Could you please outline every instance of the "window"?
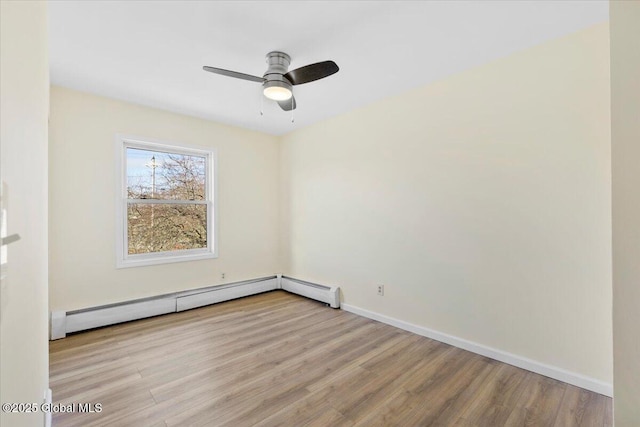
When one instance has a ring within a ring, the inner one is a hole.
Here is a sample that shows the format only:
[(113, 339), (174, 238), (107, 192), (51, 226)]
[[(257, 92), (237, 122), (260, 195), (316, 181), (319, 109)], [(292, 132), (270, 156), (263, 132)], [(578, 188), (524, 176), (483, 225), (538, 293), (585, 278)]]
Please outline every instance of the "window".
[(118, 172), (117, 233), (117, 268), (129, 267), (212, 258), (217, 256), (215, 216), (215, 153), (211, 150), (172, 145), (118, 136), (117, 141), (120, 170)]

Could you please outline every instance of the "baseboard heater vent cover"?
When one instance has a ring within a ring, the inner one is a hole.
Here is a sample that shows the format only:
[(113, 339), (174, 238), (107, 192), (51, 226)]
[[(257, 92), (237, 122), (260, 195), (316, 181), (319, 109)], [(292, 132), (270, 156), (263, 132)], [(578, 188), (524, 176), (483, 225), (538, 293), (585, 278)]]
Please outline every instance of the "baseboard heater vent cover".
[(272, 277), (243, 282), (200, 289), (183, 293), (177, 296), (176, 303), (176, 311), (182, 311), (248, 296), (270, 291), (277, 289), (277, 276)]
[(312, 299), (324, 302), (331, 306), (333, 308), (340, 308), (339, 286), (327, 286), (304, 281), (285, 276), (280, 277), (280, 286), (283, 290), (303, 296)]
[(182, 311), (248, 296), (279, 289), (324, 302), (335, 308), (339, 308), (339, 288), (320, 285), (278, 275), (251, 280), (222, 285), (213, 286), (175, 293), (78, 310), (70, 311), (55, 311), (51, 313), (50, 332), (50, 340), (64, 338), (66, 334), (159, 315)]

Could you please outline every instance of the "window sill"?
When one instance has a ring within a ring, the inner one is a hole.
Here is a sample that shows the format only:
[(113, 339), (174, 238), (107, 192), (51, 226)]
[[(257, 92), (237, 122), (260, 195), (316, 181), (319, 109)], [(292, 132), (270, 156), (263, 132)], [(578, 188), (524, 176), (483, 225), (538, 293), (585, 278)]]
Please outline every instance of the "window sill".
[(134, 256), (117, 260), (116, 268), (118, 269), (156, 265), (193, 261), (217, 258), (217, 254), (209, 252), (200, 252), (196, 253), (184, 254), (167, 253), (169, 254), (159, 255), (155, 254), (151, 256)]

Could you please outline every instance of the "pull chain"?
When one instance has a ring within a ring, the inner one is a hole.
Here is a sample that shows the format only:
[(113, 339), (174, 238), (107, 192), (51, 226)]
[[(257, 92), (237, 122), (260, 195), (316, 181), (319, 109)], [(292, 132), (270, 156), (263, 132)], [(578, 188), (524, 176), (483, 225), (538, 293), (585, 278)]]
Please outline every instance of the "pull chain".
[(263, 116), (263, 110), (264, 96), (261, 90), (260, 93), (260, 115)]
[(291, 99), (291, 123), (293, 124), (295, 120), (294, 119), (294, 99), (293, 94), (290, 99)]

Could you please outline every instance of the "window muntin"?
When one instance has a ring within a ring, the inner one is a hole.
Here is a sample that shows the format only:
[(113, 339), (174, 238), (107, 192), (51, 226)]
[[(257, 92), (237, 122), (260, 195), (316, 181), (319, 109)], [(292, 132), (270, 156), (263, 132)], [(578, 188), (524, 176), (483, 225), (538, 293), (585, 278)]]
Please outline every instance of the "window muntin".
[(120, 182), (122, 191), (118, 211), (119, 218), (118, 267), (127, 267), (216, 257), (214, 219), (214, 154), (212, 150), (203, 150), (124, 138), (120, 138), (121, 161)]

